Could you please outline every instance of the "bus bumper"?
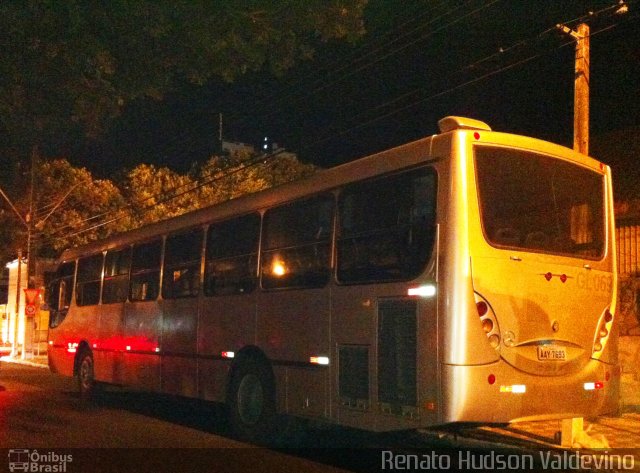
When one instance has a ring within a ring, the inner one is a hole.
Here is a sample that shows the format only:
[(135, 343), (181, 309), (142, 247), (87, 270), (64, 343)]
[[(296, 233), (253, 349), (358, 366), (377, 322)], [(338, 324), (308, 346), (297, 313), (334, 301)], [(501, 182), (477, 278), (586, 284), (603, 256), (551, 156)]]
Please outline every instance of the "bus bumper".
[(617, 412), (619, 405), (620, 379), (620, 370), (618, 366), (591, 359), (579, 373), (560, 376), (537, 376), (519, 371), (503, 361), (486, 365), (470, 366), (443, 365), (443, 399), (442, 422), (465, 422), (498, 423), (578, 417), (593, 417)]

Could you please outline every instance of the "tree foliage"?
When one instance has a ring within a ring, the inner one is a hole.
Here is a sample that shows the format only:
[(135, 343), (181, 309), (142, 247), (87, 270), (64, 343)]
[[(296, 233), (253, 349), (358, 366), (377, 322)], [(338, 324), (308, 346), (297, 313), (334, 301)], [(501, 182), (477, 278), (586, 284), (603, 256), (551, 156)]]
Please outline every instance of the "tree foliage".
[[(57, 159), (41, 163), (37, 171), (37, 189), (34, 193), (35, 207), (39, 211), (33, 215), (33, 223), (39, 234), (43, 249), (60, 250), (67, 246), (74, 246), (107, 236), (115, 232), (126, 230), (131, 227), (131, 220), (126, 210), (122, 213), (127, 204), (119, 188), (110, 180), (94, 178), (88, 170), (72, 166), (67, 160)], [(87, 228), (92, 228), (89, 232), (80, 231)]]
[[(72, 166), (67, 160), (58, 159), (44, 162), (36, 162), (34, 172), (33, 213), (29, 214), (31, 195), (30, 191), (12, 195), (15, 207), (25, 221), (30, 220), (32, 231), (32, 249), (38, 255), (55, 256), (66, 247), (85, 243), (131, 227), (132, 220), (126, 211), (126, 203), (118, 187), (110, 180), (95, 179), (87, 169)], [(26, 254), (27, 228), (13, 212), (5, 210), (0, 213), (0, 258), (5, 261), (14, 257), (19, 247)]]
[(179, 174), (165, 167), (157, 167), (153, 165), (142, 164), (127, 173), (121, 185), (125, 198), (129, 205), (129, 210), (133, 219), (130, 227), (139, 226), (176, 216), (199, 207), (197, 192), (190, 192), (194, 187), (195, 183), (191, 176)]
[[(190, 173), (181, 174), (167, 168), (146, 164), (138, 165), (118, 180), (95, 179), (87, 169), (72, 166), (67, 160), (58, 159), (37, 164), (32, 219), (33, 250), (37, 255), (56, 256), (65, 248), (82, 244), (208, 206), (307, 176), (314, 172), (314, 166), (301, 163), (293, 154), (284, 153), (265, 159), (241, 152), (222, 157), (214, 156)], [(0, 258), (9, 259), (20, 247), (26, 252), (26, 226), (16, 223), (17, 217), (12, 211), (0, 210), (0, 241), (7, 242), (0, 250)], [(27, 192), (15, 200), (19, 212), (25, 217), (28, 213), (30, 196)]]
[[(33, 150), (38, 158), (42, 154), (59, 155), (61, 143), (77, 143), (81, 135), (96, 136), (103, 132), (128, 103), (147, 98), (158, 100), (187, 83), (201, 85), (213, 78), (232, 81), (246, 72), (268, 69), (278, 75), (298, 61), (309, 58), (320, 43), (336, 39), (353, 41), (363, 34), (362, 13), (367, 0), (219, 0), (215, 1), (115, 0), (108, 2), (91, 2), (76, 0), (9, 0), (0, 3), (0, 137), (1, 184), (21, 189), (18, 205), (25, 212), (26, 187), (16, 183), (23, 168), (17, 164)], [(51, 215), (39, 236), (40, 247), (54, 250), (104, 236), (112, 232), (171, 215), (282, 181), (273, 173), (264, 177), (246, 172), (241, 179), (228, 183), (230, 191), (209, 187), (174, 201), (161, 202), (168, 190), (219, 171), (222, 161), (212, 161), (192, 176), (180, 176), (166, 169), (145, 165), (130, 172), (120, 188), (109, 180), (95, 180), (88, 171), (74, 167), (64, 160), (41, 164), (37, 191), (39, 202), (46, 205), (59, 199), (73, 186), (73, 191), (56, 213)], [(3, 205), (0, 211), (2, 251), (8, 254), (23, 243), (22, 228), (15, 223), (16, 216)], [(112, 215), (128, 198), (127, 211), (110, 223), (93, 228), (91, 232), (77, 233), (97, 214)]]
[(211, 205), (235, 198), (241, 195), (255, 192), (287, 182), (308, 176), (314, 172), (314, 166), (301, 163), (292, 153), (281, 153), (262, 161), (246, 153), (238, 152), (225, 157), (213, 156), (197, 170), (198, 181), (202, 183), (210, 183), (203, 186), (199, 191), (200, 207)]
[(243, 73), (268, 68), (277, 73), (284, 71), (297, 61), (309, 57), (319, 42), (335, 39), (354, 40), (363, 33), (362, 14), (366, 0), (253, 0), (242, 2), (235, 0), (204, 1), (115, 0), (108, 2), (89, 2), (77, 0), (24, 0), (0, 2), (0, 47), (2, 54), (0, 65), (0, 130), (12, 138), (14, 143), (38, 144), (48, 137), (68, 132), (69, 125), (90, 135), (98, 135), (129, 101), (146, 97), (158, 99), (184, 82), (202, 84), (215, 76), (231, 81)]

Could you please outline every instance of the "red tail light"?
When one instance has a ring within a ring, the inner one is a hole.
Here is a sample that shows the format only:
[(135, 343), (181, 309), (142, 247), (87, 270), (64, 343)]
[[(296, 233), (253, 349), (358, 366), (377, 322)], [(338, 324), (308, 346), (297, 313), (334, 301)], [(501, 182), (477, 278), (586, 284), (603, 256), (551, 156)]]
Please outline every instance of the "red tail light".
[(609, 323), (610, 322), (613, 320), (613, 314), (607, 309), (605, 312), (604, 318), (605, 322)]
[(500, 332), (497, 319), (495, 314), (487, 301), (483, 299), (477, 292), (475, 295), (476, 307), (483, 331), (486, 335), (491, 348), (498, 349), (500, 344)]
[(604, 313), (597, 332), (593, 347), (593, 354), (595, 355), (602, 351), (606, 343), (607, 338), (610, 332), (611, 326), (613, 320), (613, 316), (608, 307)]
[(483, 301), (478, 301), (477, 304), (476, 304), (479, 316), (482, 317), (486, 315), (488, 311), (488, 305)]

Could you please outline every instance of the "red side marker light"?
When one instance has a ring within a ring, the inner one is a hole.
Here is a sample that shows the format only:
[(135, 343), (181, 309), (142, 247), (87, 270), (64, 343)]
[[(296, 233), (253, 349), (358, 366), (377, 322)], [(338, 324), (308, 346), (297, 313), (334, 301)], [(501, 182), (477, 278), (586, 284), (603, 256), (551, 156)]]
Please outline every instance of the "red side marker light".
[(475, 140), (479, 140), (480, 138), (480, 134), (478, 132), (474, 132), (474, 134), (473, 135)]
[(561, 276), (560, 274), (560, 279), (562, 283), (565, 283), (567, 279), (567, 278), (566, 274), (562, 274)]
[(496, 379), (495, 375), (494, 374), (490, 374), (487, 379), (489, 384), (492, 385), (495, 383)]
[(544, 276), (547, 281), (550, 281), (551, 280), (553, 275), (552, 274), (551, 272), (547, 272)]

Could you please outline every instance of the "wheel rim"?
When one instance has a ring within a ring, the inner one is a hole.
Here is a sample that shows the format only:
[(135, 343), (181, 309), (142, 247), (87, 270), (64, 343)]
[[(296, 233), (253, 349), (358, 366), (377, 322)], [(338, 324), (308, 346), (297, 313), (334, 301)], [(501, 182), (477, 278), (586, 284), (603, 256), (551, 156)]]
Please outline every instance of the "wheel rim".
[(258, 422), (264, 410), (264, 390), (260, 379), (255, 374), (247, 374), (241, 381), (238, 388), (238, 413), (240, 418), (244, 424), (252, 425)]
[(82, 391), (88, 391), (91, 389), (93, 382), (93, 366), (92, 361), (90, 357), (85, 357), (82, 361), (79, 372), (80, 384)]

